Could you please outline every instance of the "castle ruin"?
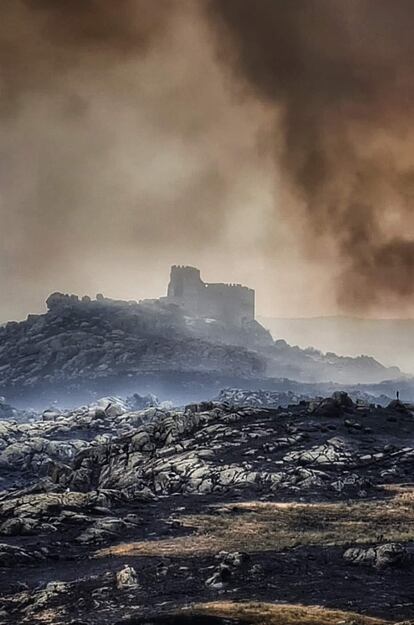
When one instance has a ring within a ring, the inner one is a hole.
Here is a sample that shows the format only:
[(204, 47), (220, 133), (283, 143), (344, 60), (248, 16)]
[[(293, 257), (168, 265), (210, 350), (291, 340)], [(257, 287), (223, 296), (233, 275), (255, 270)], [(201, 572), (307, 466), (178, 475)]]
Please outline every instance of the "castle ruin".
[(205, 283), (201, 278), (199, 269), (188, 266), (175, 266), (171, 267), (170, 280), (166, 300), (180, 306), (194, 316), (219, 320), (227, 324), (241, 326), (245, 323), (255, 319), (255, 294), (254, 290), (239, 284)]

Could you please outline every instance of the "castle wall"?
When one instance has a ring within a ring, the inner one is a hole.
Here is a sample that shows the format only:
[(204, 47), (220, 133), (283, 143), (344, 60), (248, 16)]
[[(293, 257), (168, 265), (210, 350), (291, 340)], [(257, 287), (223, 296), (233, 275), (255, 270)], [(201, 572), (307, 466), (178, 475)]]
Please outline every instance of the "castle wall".
[(229, 324), (240, 325), (244, 322), (254, 320), (255, 312), (255, 290), (239, 285), (216, 283), (204, 283), (201, 278), (199, 269), (191, 267), (172, 266), (168, 290), (167, 299), (181, 306), (194, 316), (217, 319)]
[(213, 318), (217, 318), (229, 323), (240, 325), (245, 321), (250, 321), (254, 319), (254, 290), (238, 285), (214, 284), (206, 284), (204, 289), (203, 298), (205, 302), (206, 314), (203, 316), (209, 316)]

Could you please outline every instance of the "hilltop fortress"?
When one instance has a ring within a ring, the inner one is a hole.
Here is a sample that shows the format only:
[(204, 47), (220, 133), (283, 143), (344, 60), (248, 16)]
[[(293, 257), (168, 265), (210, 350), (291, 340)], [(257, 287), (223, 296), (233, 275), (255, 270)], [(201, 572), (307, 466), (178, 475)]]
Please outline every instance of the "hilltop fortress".
[(221, 387), (239, 385), (237, 380), (256, 379), (259, 383), (268, 378), (288, 378), (305, 382), (337, 382), (343, 384), (379, 383), (385, 380), (401, 379), (399, 368), (387, 368), (370, 357), (348, 358), (290, 346), (283, 340), (274, 341), (268, 330), (255, 320), (255, 295), (253, 290), (239, 285), (204, 283), (197, 268), (172, 266), (167, 295), (160, 298), (137, 302), (111, 299), (99, 294), (94, 299), (55, 292), (47, 298), (47, 313), (28, 316), (25, 321), (8, 323), (0, 327), (0, 393), (22, 398), (26, 392), (43, 393), (59, 389), (59, 393), (94, 392), (101, 388), (106, 394), (118, 393), (117, 389), (139, 383), (147, 394), (168, 385), (173, 389), (179, 388), (180, 398), (205, 387), (216, 393)]
[(193, 316), (216, 319), (228, 324), (241, 326), (247, 322), (253, 321), (255, 317), (255, 294), (254, 290), (239, 284), (205, 283), (201, 278), (199, 269), (188, 266), (177, 266), (173, 265), (171, 271), (166, 300), (180, 306)]
[(99, 310), (104, 306), (114, 308), (127, 308), (131, 311), (139, 312), (142, 318), (153, 312), (165, 310), (165, 305), (172, 304), (179, 307), (185, 315), (203, 320), (214, 319), (238, 330), (250, 324), (259, 325), (255, 321), (255, 290), (238, 284), (206, 283), (201, 278), (199, 269), (188, 266), (179, 266), (173, 265), (171, 269), (167, 295), (156, 299), (146, 299), (139, 302), (116, 300), (97, 294), (95, 301), (88, 296), (80, 298), (76, 295), (63, 294), (58, 292), (51, 294), (46, 302), (49, 310), (77, 308), (82, 307), (91, 310)]

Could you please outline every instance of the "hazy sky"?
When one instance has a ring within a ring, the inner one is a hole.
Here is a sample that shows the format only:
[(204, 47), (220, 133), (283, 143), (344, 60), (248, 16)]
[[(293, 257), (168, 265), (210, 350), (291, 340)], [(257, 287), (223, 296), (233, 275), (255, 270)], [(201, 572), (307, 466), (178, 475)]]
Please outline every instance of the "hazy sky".
[(412, 199), (414, 195), (413, 139), (414, 103), (414, 6), (411, 0), (225, 0), (26, 0), (2, 0), (0, 10), (0, 253), (1, 321), (40, 311), (49, 292), (98, 293), (132, 300), (164, 294), (171, 263), (199, 266), (206, 281), (242, 282), (257, 289), (257, 308), (262, 315), (299, 316), (348, 312), (374, 316), (413, 315), (414, 243)]

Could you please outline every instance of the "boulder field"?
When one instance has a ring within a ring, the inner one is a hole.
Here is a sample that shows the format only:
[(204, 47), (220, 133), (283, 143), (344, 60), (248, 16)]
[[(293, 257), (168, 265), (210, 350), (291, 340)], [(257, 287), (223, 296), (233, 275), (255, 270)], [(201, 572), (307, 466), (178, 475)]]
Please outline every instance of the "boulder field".
[[(178, 409), (157, 405), (136, 409), (137, 405), (113, 397), (70, 411), (47, 410), (37, 419), (0, 421), (0, 622), (15, 624), (49, 623), (67, 625), (202, 623), (292, 623), (288, 605), (301, 613), (300, 623), (397, 623), (414, 617), (414, 487), (414, 408), (397, 401), (386, 407), (354, 401), (343, 392), (331, 397), (274, 408), (208, 401)], [(322, 611), (315, 622), (315, 605)]]

